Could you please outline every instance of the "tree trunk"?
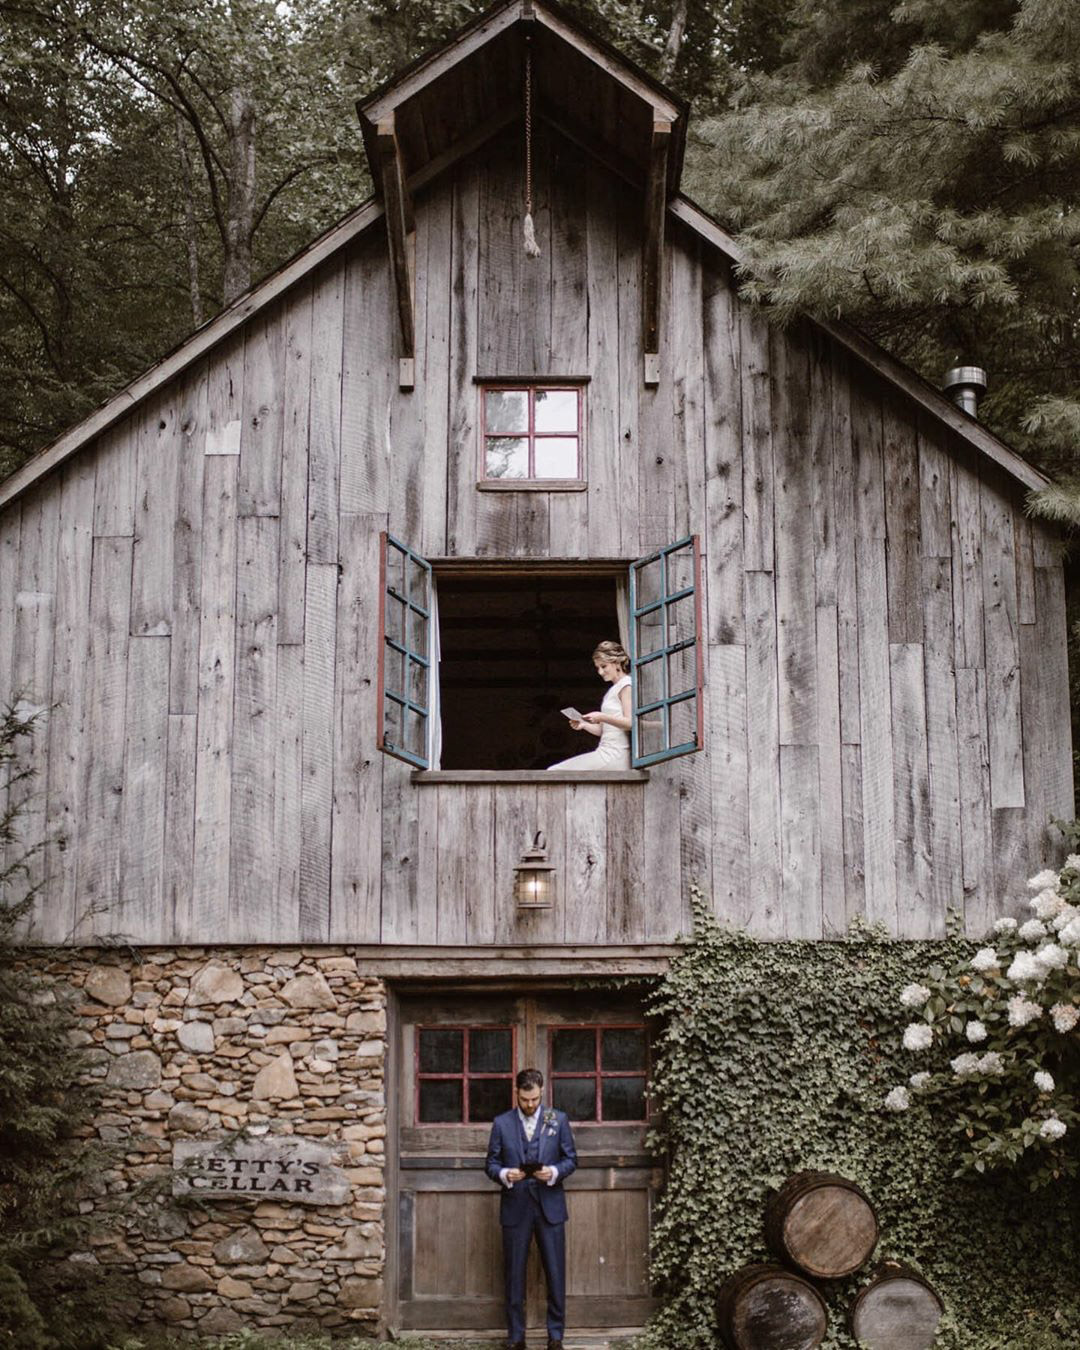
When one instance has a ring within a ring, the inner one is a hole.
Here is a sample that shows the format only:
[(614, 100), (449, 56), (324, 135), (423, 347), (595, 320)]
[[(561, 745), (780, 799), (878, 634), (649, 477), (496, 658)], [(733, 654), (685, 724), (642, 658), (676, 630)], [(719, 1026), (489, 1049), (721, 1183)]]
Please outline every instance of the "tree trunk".
[(688, 0), (676, 0), (674, 7), (661, 70), (662, 78), (666, 81), (671, 79), (675, 70), (685, 33), (688, 17)]
[(224, 246), (223, 299), (226, 306), (251, 285), (252, 241), (255, 215), (256, 165), (256, 144), (255, 137), (256, 109), (250, 86), (246, 84), (233, 90), (230, 99), (229, 162)]
[(184, 231), (186, 246), (188, 279), (193, 325), (198, 328), (203, 323), (203, 310), (200, 283), (198, 245), (192, 166), (186, 140), (186, 128), (184, 119), (179, 110), (176, 110), (175, 119), (176, 140), (181, 172), (183, 195)]

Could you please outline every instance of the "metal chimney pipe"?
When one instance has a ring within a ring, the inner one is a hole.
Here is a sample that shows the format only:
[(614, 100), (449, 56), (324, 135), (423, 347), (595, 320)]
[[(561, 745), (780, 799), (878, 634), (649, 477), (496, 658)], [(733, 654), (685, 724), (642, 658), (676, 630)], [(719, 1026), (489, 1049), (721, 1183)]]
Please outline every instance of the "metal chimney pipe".
[(986, 371), (980, 367), (970, 366), (957, 366), (947, 371), (943, 378), (943, 391), (947, 393), (959, 408), (973, 417), (977, 417), (978, 401), (987, 388), (988, 381)]

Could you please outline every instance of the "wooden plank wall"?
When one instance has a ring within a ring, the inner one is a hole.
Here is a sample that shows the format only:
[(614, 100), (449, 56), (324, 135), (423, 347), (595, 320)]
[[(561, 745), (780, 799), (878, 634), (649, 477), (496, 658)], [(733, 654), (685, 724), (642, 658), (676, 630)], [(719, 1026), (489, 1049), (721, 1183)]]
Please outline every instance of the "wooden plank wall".
[[(948, 906), (962, 906), (974, 932), (1052, 851), (1047, 818), (1072, 815), (1062, 567), (1052, 535), (1023, 516), (1019, 491), (806, 324), (777, 333), (736, 299), (726, 263), (675, 221), (667, 257), (661, 384), (644, 387), (640, 343), (640, 202), (561, 139), (538, 138), (535, 213), (543, 257), (530, 263), (521, 249), (521, 144), (515, 129), (430, 187), (417, 205), (417, 389), (398, 389), (393, 304), (381, 227), (342, 252), (0, 517), (0, 684), (46, 712), (26, 833), (52, 832), (36, 935), (53, 942), (107, 935), (142, 942), (614, 943), (670, 940), (688, 928), (688, 883), (710, 890), (718, 916), (764, 937), (831, 937), (861, 915), (907, 938), (941, 934)], [(407, 767), (376, 752), (377, 533), (387, 526), (426, 555), (627, 558), (696, 530), (706, 545), (706, 752), (654, 769), (649, 784), (413, 785)], [(477, 493), (477, 376), (589, 375), (587, 493)], [(511, 902), (514, 861), (537, 828), (548, 834), (561, 898), (555, 912), (518, 919)]]

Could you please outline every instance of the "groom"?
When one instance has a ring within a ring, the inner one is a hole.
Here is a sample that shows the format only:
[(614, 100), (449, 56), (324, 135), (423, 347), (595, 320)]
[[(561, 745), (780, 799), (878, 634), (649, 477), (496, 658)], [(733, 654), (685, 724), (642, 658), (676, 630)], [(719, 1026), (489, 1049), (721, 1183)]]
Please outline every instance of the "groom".
[(508, 1325), (509, 1350), (526, 1350), (524, 1310), (527, 1257), (534, 1232), (539, 1246), (548, 1293), (547, 1316), (548, 1350), (562, 1350), (565, 1319), (565, 1226), (568, 1212), (562, 1183), (576, 1168), (576, 1152), (567, 1114), (550, 1108), (541, 1111), (543, 1076), (537, 1069), (524, 1069), (516, 1077), (516, 1108), (494, 1118), (485, 1166), (488, 1176), (503, 1187), (500, 1203), (500, 1218), (503, 1235), (506, 1309)]

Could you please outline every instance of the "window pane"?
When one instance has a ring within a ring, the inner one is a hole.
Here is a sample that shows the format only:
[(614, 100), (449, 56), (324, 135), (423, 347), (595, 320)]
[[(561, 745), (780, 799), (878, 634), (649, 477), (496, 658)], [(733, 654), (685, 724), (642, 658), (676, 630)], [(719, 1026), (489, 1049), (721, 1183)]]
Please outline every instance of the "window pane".
[(388, 593), (384, 596), (385, 619), (385, 635), (402, 645), (404, 644), (405, 630), (405, 607), (401, 601)]
[(637, 648), (636, 653), (639, 658), (655, 653), (665, 645), (664, 636), (664, 606), (659, 606), (638, 617), (636, 621), (635, 639)]
[(385, 698), (383, 712), (383, 742), (388, 746), (399, 748), (403, 745), (402, 712), (402, 706), (390, 698)]
[(415, 609), (409, 608), (408, 613), (407, 628), (408, 644), (411, 651), (416, 654), (425, 658), (427, 657), (428, 633), (429, 623), (427, 618)]
[(417, 758), (426, 758), (427, 718), (411, 710), (405, 710), (403, 714), (404, 739), (403, 748)]
[(692, 640), (696, 633), (696, 604), (694, 595), (688, 595), (667, 605), (667, 645), (671, 646), (685, 640)]
[(595, 1087), (595, 1078), (560, 1078), (553, 1080), (552, 1091), (554, 1106), (567, 1114), (572, 1121), (590, 1121), (596, 1119)]
[(413, 558), (409, 560), (409, 600), (425, 609), (430, 608), (430, 598), (428, 593), (429, 577), (428, 570)]
[(669, 695), (673, 697), (696, 690), (697, 686), (697, 651), (694, 643), (671, 654), (668, 658), (668, 683)]
[(511, 1079), (469, 1079), (469, 1120), (477, 1122), (485, 1122), (493, 1120), (495, 1116), (511, 1108), (512, 1104)]
[(474, 1073), (509, 1073), (512, 1069), (512, 1034), (510, 1029), (492, 1029), (470, 1031), (469, 1052), (469, 1070)]
[(535, 477), (543, 478), (575, 479), (579, 477), (578, 458), (578, 443), (576, 437), (543, 437), (535, 440)]
[(552, 1068), (554, 1072), (564, 1072), (584, 1070), (591, 1071), (595, 1069), (596, 1040), (593, 1028), (554, 1030), (552, 1034)]
[(408, 664), (408, 684), (406, 692), (411, 701), (426, 708), (428, 704), (428, 669), (419, 662), (411, 659)]
[(495, 390), (485, 392), (485, 429), (487, 433), (528, 433), (528, 395), (526, 390)]
[(607, 1071), (645, 1070), (646, 1065), (646, 1041), (644, 1028), (615, 1028), (604, 1030), (602, 1034), (601, 1067)]
[(602, 1118), (606, 1121), (636, 1121), (645, 1119), (645, 1078), (610, 1078), (602, 1080)]
[(637, 753), (642, 757), (657, 753), (668, 748), (664, 739), (664, 723), (662, 710), (656, 710), (646, 715), (639, 716), (637, 720)]
[(668, 554), (666, 558), (667, 588), (668, 594), (675, 594), (694, 585), (695, 579), (694, 553), (692, 544), (687, 544), (682, 548)]
[(419, 1067), (421, 1073), (460, 1073), (464, 1072), (463, 1031), (459, 1029), (422, 1028), (419, 1032)]
[(669, 715), (670, 739), (669, 744), (673, 746), (697, 742), (697, 698), (690, 698), (671, 705)]
[(634, 569), (635, 601), (638, 608), (655, 602), (661, 599), (663, 577), (662, 560), (658, 557)]
[(463, 1103), (462, 1080), (421, 1080), (419, 1095), (419, 1122), (424, 1123), (457, 1123), (463, 1121)]
[(506, 479), (526, 478), (528, 474), (528, 443), (526, 438), (503, 438), (488, 438), (486, 448), (485, 476), (489, 478)]
[(385, 689), (401, 695), (405, 688), (405, 658), (402, 653), (388, 644), (384, 644), (384, 685)]
[(536, 390), (535, 395), (534, 429), (537, 433), (558, 432), (578, 433), (578, 392), (574, 390)]

